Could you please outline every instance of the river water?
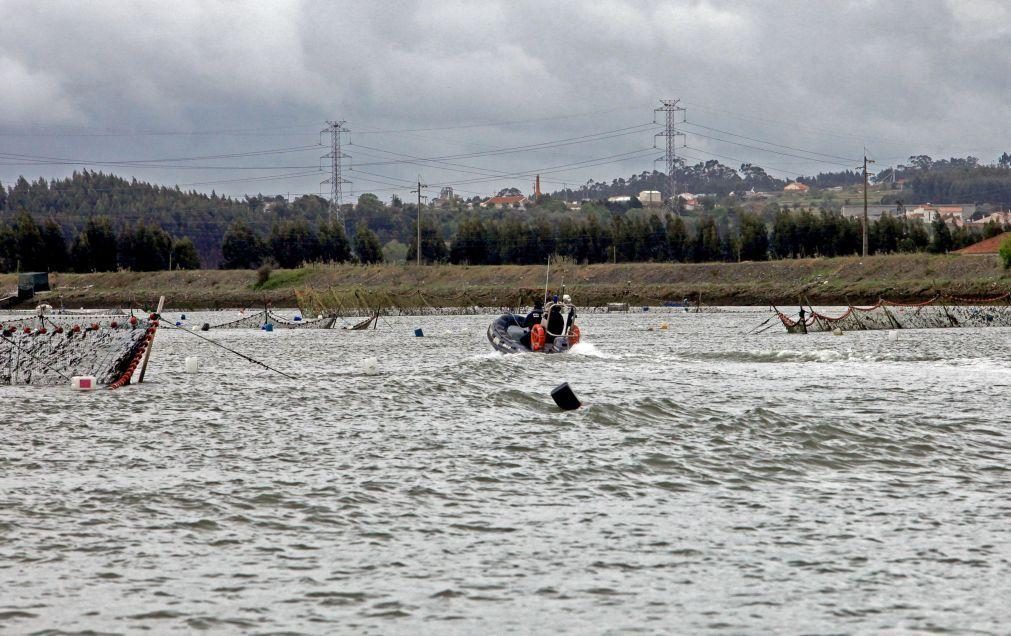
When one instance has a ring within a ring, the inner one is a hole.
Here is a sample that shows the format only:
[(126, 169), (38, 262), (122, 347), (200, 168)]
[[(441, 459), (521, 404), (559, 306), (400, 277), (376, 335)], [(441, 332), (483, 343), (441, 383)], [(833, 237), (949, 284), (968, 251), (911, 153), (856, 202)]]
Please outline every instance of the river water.
[[(768, 313), (661, 314), (581, 315), (585, 343), (568, 355), (494, 354), (484, 335), (491, 316), (384, 318), (376, 331), (221, 331), (202, 334), (296, 377), (288, 380), (180, 331), (160, 330), (145, 384), (79, 395), (66, 388), (0, 387), (0, 632), (7, 633), (369, 633), (838, 633), (895, 632), (1006, 633), (1011, 622), (1011, 475), (1008, 470), (1011, 349), (1008, 329), (903, 331), (895, 341), (883, 332), (787, 336), (780, 327), (746, 336)], [(551, 388), (567, 380), (586, 405), (576, 412), (559, 412), (549, 397)], [(183, 373), (187, 355), (201, 358), (200, 373)], [(377, 375), (364, 373), (362, 360), (377, 358)]]

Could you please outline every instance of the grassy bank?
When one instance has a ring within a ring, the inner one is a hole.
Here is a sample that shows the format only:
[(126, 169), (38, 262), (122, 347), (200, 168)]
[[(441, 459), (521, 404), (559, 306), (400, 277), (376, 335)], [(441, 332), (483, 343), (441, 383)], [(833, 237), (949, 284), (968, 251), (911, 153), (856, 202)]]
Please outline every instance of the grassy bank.
[[(802, 294), (817, 304), (869, 303), (880, 297), (899, 300), (925, 299), (937, 292), (984, 297), (1011, 289), (1011, 278), (994, 256), (903, 254), (867, 258), (806, 259), (748, 263), (553, 265), (551, 279), (553, 289), (564, 283), (578, 305), (599, 305), (620, 300), (642, 305), (687, 298), (709, 304), (756, 305), (796, 303)], [(99, 307), (152, 306), (163, 293), (171, 307), (191, 309), (258, 306), (268, 302), (278, 307), (295, 305), (297, 290), (310, 290), (306, 297), (326, 303), (340, 298), (417, 298), (414, 302), (438, 306), (478, 305), (495, 306), (525, 303), (544, 290), (544, 266), (339, 266), (321, 265), (273, 272), (266, 282), (258, 285), (256, 271), (220, 270), (137, 273), (51, 274), (52, 291), (42, 296), (43, 302), (70, 307)], [(0, 291), (16, 288), (16, 274), (0, 275)]]

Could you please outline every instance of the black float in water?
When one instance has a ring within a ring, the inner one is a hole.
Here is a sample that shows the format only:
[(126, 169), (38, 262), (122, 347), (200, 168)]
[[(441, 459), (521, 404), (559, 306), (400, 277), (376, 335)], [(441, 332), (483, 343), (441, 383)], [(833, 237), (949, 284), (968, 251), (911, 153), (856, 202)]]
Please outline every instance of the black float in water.
[(203, 323), (201, 327), (201, 331), (209, 331), (210, 327), (209, 323)]
[(563, 410), (574, 410), (580, 408), (581, 404), (579, 400), (567, 383), (563, 383), (551, 391), (551, 396), (559, 408)]
[(423, 337), (423, 330), (420, 328), (416, 328), (414, 333), (416, 337)]

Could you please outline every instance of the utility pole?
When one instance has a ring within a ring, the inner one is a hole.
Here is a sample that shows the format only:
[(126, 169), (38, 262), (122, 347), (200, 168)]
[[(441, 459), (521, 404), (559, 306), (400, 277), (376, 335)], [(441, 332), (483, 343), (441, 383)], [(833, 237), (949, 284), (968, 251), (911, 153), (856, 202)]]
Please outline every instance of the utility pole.
[(429, 187), (425, 184), (422, 184), (419, 176), (417, 184), (417, 189), (410, 192), (417, 192), (417, 246), (416, 250), (417, 256), (417, 265), (421, 266), (421, 254), (422, 250), (421, 235), (421, 207), (422, 189)]
[[(657, 112), (665, 112), (665, 132), (657, 133), (654, 137), (666, 137), (666, 149), (665, 156), (657, 160), (666, 160), (666, 169), (669, 189), (671, 193), (671, 207), (676, 215), (678, 207), (676, 172), (677, 167), (676, 152), (676, 139), (679, 135), (684, 138), (685, 134), (676, 129), (676, 123), (682, 123), (686, 122), (685, 108), (678, 106), (680, 99), (661, 99), (661, 107), (654, 109), (654, 123)], [(681, 115), (680, 122), (675, 121), (679, 112)]]
[(862, 173), (863, 177), (863, 193), (864, 197), (863, 224), (862, 254), (865, 259), (868, 255), (868, 231), (869, 227), (868, 208), (868, 172), (867, 167), (868, 163), (875, 163), (867, 158), (865, 148), (865, 153), (863, 159)]
[(331, 223), (340, 219), (340, 206), (342, 202), (342, 187), (344, 183), (352, 183), (342, 177), (342, 158), (351, 158), (342, 152), (341, 145), (341, 135), (350, 132), (345, 121), (328, 121), (324, 129), (320, 131), (321, 143), (323, 134), (330, 134), (330, 152), (321, 157), (321, 164), (323, 159), (330, 159), (330, 177), (320, 183), (321, 185), (330, 184), (329, 209), (329, 219)]

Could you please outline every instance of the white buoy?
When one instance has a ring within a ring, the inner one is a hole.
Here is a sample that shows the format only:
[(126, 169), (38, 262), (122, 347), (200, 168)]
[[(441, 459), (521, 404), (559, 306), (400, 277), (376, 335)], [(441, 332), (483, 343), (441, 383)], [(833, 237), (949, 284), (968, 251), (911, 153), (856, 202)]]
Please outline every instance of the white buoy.
[(196, 325), (195, 325), (193, 326), (192, 326), (191, 330), (195, 332), (200, 330), (200, 327)]
[(841, 336), (843, 335), (843, 331), (841, 328), (837, 327), (833, 330), (833, 335), (837, 336)]
[(78, 391), (90, 391), (96, 389), (96, 378), (93, 376), (73, 376), (71, 379), (71, 388)]
[(196, 357), (185, 357), (185, 369), (186, 373), (195, 373), (199, 372), (200, 368), (200, 358)]
[(888, 333), (888, 339), (893, 341), (897, 341), (898, 339), (898, 335), (899, 335), (897, 330), (890, 330)]
[(378, 362), (376, 357), (370, 357), (363, 360), (361, 364), (362, 371), (367, 375), (376, 375), (378, 371)]

